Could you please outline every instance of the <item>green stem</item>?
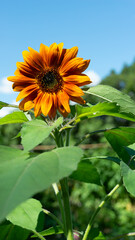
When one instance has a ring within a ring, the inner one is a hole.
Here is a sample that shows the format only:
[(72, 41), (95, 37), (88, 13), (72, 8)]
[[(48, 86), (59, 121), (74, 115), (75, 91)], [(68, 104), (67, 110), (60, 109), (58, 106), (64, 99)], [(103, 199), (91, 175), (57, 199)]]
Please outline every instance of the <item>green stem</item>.
[(132, 233), (128, 233), (117, 236), (110, 239), (111, 240), (115, 240), (122, 239), (124, 237), (130, 237), (135, 236), (135, 232), (130, 232)]
[(46, 209), (43, 209), (43, 212), (47, 215), (49, 216), (58, 223), (61, 227), (63, 230), (63, 225), (59, 219), (52, 213)]
[(60, 132), (66, 128), (72, 123), (76, 120), (76, 117), (73, 118), (62, 127), (59, 131)]
[(69, 146), (69, 142), (70, 134), (70, 129), (67, 129), (66, 134), (67, 132), (66, 141), (66, 146)]
[(87, 240), (88, 238), (89, 233), (94, 222), (94, 220), (96, 216), (100, 210), (104, 205), (110, 198), (113, 194), (120, 186), (120, 184), (118, 184), (110, 191), (111, 192), (107, 194), (102, 202), (101, 202), (96, 210), (90, 219), (86, 229), (82, 240)]
[(41, 234), (36, 231), (33, 231), (33, 232), (38, 238), (42, 240), (46, 240)]
[(80, 139), (80, 140), (74, 145), (77, 146), (85, 140), (87, 139), (92, 135), (98, 133), (105, 132), (107, 130), (105, 129), (103, 130), (98, 130), (85, 135), (85, 136)]
[(59, 205), (61, 213), (63, 223), (64, 227), (64, 232), (66, 235), (66, 226), (65, 215), (62, 201), (61, 192), (60, 192), (58, 187), (56, 183), (55, 183), (52, 185), (57, 198)]
[(60, 181), (61, 185), (62, 194), (63, 198), (64, 208), (65, 215), (66, 227), (66, 234), (67, 240), (74, 240), (73, 235), (72, 223), (71, 214), (70, 208), (69, 197), (68, 186), (67, 182), (67, 178), (65, 178)]

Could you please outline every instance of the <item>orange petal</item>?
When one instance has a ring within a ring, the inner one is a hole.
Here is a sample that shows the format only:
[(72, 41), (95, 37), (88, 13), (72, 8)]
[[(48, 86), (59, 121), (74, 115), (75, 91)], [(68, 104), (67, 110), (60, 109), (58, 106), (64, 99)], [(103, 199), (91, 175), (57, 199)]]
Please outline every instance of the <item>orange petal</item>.
[(37, 56), (32, 55), (31, 52), (27, 51), (23, 51), (22, 53), (24, 60), (29, 66), (31, 68), (35, 71), (39, 71), (43, 69), (44, 67), (44, 63), (43, 65), (44, 62), (42, 58), (40, 62), (36, 59)]
[(41, 104), (41, 110), (44, 115), (47, 116), (51, 108), (53, 103), (52, 98), (52, 94), (45, 93), (42, 99)]
[(34, 111), (35, 117), (39, 116), (41, 113), (41, 102), (43, 95), (43, 94), (41, 91), (37, 96), (35, 100), (34, 99), (35, 108), (34, 106)]
[(31, 57), (34, 61), (40, 68), (44, 68), (44, 62), (41, 54), (35, 50), (30, 47), (28, 47), (29, 51), (30, 51), (30, 55)]
[(81, 89), (77, 86), (73, 84), (64, 84), (64, 88), (63, 88), (68, 95), (76, 97), (83, 96), (84, 94), (82, 90), (83, 89)]
[(60, 69), (60, 73), (64, 76), (68, 74), (73, 75), (80, 74), (84, 71), (85, 71), (88, 66), (90, 62), (90, 60), (84, 60), (81, 58), (75, 58), (71, 60), (65, 65), (65, 66)]
[[(27, 77), (34, 78), (35, 78), (35, 77), (37, 74), (37, 70), (34, 70), (30, 68), (30, 67), (27, 63), (21, 62), (17, 62), (16, 64), (18, 69), (21, 74)], [(15, 76), (16, 74), (18, 72), (15, 72)]]
[(48, 57), (49, 51), (49, 47), (41, 43), (40, 46), (40, 53), (43, 58), (44, 61), (47, 66), (48, 66)]
[(69, 101), (69, 97), (65, 91), (59, 91), (57, 95), (58, 99), (58, 106), (60, 107), (62, 105), (66, 111), (66, 112), (70, 113)]
[(56, 66), (57, 68), (61, 54), (60, 51), (61, 50), (60, 47), (61, 46), (59, 46), (55, 43), (54, 43), (50, 46), (49, 50), (49, 54), (48, 59), (49, 66)]
[(55, 118), (57, 109), (54, 107), (54, 104), (51, 109), (48, 114), (48, 115), (50, 119), (54, 119)]
[(37, 84), (32, 84), (34, 85), (31, 85), (23, 89), (19, 94), (16, 100), (17, 101), (21, 100), (23, 98), (27, 97), (27, 96), (35, 91), (36, 93), (38, 91)]
[(24, 110), (25, 111), (32, 109), (34, 107), (34, 103), (28, 98), (30, 97), (28, 97), (24, 98), (20, 103), (19, 106), (20, 110)]
[(71, 75), (64, 77), (63, 76), (63, 80), (67, 83), (76, 84), (77, 86), (81, 86), (86, 85), (91, 83), (91, 82), (90, 78), (86, 75), (85, 74), (81, 74), (79, 75)]
[(35, 79), (34, 78), (30, 78), (22, 75), (23, 76), (19, 75), (17, 76), (11, 76), (7, 78), (8, 81), (20, 83), (24, 82), (25, 83), (35, 83)]
[(70, 100), (71, 100), (80, 104), (85, 104), (86, 102), (83, 98), (79, 97), (76, 97), (70, 96)]
[(66, 112), (66, 111), (64, 107), (62, 106), (64, 105), (59, 105), (58, 107), (58, 111), (61, 112), (59, 113), (65, 117), (68, 117), (66, 116), (70, 113)]
[(63, 68), (64, 65), (72, 59), (76, 57), (78, 52), (78, 47), (74, 47), (70, 49), (66, 49), (66, 51), (64, 55), (63, 60), (61, 64), (61, 68)]
[[(31, 85), (33, 85), (33, 82), (28, 83), (30, 82), (23, 82), (23, 81), (19, 83), (17, 82), (15, 82), (12, 86), (13, 90), (15, 91), (20, 91), (25, 88)], [(19, 90), (19, 89), (20, 89), (21, 90)]]

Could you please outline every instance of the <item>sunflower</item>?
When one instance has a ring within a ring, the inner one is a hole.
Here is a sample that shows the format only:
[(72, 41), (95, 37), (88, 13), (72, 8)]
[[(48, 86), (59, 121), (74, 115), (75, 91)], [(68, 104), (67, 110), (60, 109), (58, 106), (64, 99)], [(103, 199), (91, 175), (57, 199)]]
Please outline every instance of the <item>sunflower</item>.
[(12, 87), (14, 91), (20, 92), (16, 100), (17, 101), (22, 100), (19, 105), (19, 109), (26, 111), (34, 108), (34, 113), (36, 117), (42, 113), (46, 116), (48, 115), (50, 118), (54, 118), (57, 110), (65, 117), (70, 113), (69, 100), (71, 100), (84, 105), (85, 102), (81, 96), (85, 94), (80, 87), (81, 86), (88, 84), (91, 82), (88, 76), (82, 73), (88, 67), (90, 60), (83, 60), (83, 58), (75, 57), (77, 56), (78, 48), (74, 47), (70, 49), (63, 49), (63, 43), (58, 44), (54, 43), (49, 47), (43, 44), (40, 45), (40, 51), (38, 52), (33, 49), (29, 47), (29, 51), (23, 51), (24, 62), (17, 62), (17, 69), (15, 72), (15, 76), (8, 77), (8, 80), (14, 82)]

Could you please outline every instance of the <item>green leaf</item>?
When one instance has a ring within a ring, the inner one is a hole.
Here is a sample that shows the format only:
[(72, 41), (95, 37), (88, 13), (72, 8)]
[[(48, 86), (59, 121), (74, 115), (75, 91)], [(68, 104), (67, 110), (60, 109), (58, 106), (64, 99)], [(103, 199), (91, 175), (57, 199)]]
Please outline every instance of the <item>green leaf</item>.
[(90, 232), (89, 233), (89, 239), (94, 240), (105, 240), (106, 239), (103, 235), (101, 231), (97, 228), (91, 228)]
[[(130, 160), (130, 156), (125, 147), (130, 145), (134, 143), (135, 143), (135, 128), (125, 127), (115, 128), (117, 129), (106, 130), (106, 132), (104, 134), (106, 138), (111, 145), (114, 150), (123, 161), (128, 164), (129, 160)], [(133, 162), (132, 163), (133, 165)]]
[(27, 122), (28, 120), (24, 113), (20, 111), (17, 111), (13, 112), (9, 114), (2, 118), (0, 118), (0, 125), (8, 124), (19, 123)]
[(113, 102), (117, 103), (120, 107), (121, 112), (130, 113), (135, 115), (135, 102), (126, 94), (125, 94), (110, 86), (104, 85), (97, 85), (99, 86), (92, 87), (88, 90), (85, 92), (88, 94), (90, 94), (98, 97), (103, 99), (108, 102)]
[(16, 208), (7, 216), (7, 220), (8, 220), (13, 223), (13, 224), (32, 231), (36, 230), (37, 224), (38, 224), (38, 220), (39, 216), (42, 211), (42, 206), (40, 202), (38, 200), (34, 199), (31, 198), (24, 202)]
[(22, 144), (24, 146), (24, 150), (27, 151), (31, 150), (32, 149), (39, 144), (46, 138), (47, 138), (53, 129), (59, 126), (63, 122), (63, 118), (61, 117), (60, 117), (51, 125), (47, 125), (44, 121), (36, 119), (23, 124), (23, 126), (21, 130)]
[(135, 121), (135, 116), (131, 113), (122, 112), (120, 106), (115, 103), (114, 103), (102, 102), (104, 103), (99, 103), (91, 107), (85, 107), (78, 105), (76, 105), (77, 115), (76, 122), (78, 122), (87, 118), (92, 118), (104, 115), (112, 116), (121, 118), (132, 121)]
[(71, 176), (70, 177), (70, 178), (80, 181), (88, 183), (92, 183), (94, 184), (101, 185), (100, 178), (100, 176), (97, 170), (90, 161), (86, 160), (82, 160), (84, 161), (79, 162), (77, 170), (73, 172)]
[(9, 104), (8, 104), (4, 102), (0, 101), (0, 109), (2, 109), (4, 107), (8, 107)]
[(15, 226), (11, 223), (8, 221), (6, 221), (0, 225), (0, 240), (26, 240), (28, 237), (30, 233), (29, 231), (20, 227), (16, 226)]
[[(60, 227), (62, 226), (54, 226), (52, 227), (51, 227), (39, 233), (41, 234), (39, 235), (46, 236), (57, 234), (62, 234), (63, 232), (62, 228)], [(37, 237), (35, 234), (30, 237), (32, 238)]]
[(123, 182), (125, 187), (127, 191), (135, 197), (135, 170), (132, 170), (128, 165), (123, 162), (122, 161), (120, 165), (121, 167), (121, 174), (123, 177)]
[(30, 154), (30, 153), (22, 151), (22, 150), (17, 149), (6, 146), (0, 145), (0, 164), (5, 163), (7, 162), (5, 161), (11, 162), (9, 161), (16, 160), (20, 161), (28, 158), (29, 158)]
[[(38, 156), (27, 159), (25, 155), (23, 159), (13, 158), (9, 160), (10, 155), (10, 151), (6, 152), (4, 158), (7, 160), (0, 162), (0, 190), (1, 194), (0, 201), (0, 220), (3, 220), (11, 210), (13, 210), (16, 206), (30, 197), (34, 194), (44, 190), (45, 189), (55, 182), (57, 182), (64, 177), (69, 176), (77, 167), (77, 165), (81, 158), (83, 153), (81, 149), (77, 147), (62, 147), (64, 148), (59, 148), (52, 151), (43, 153), (38, 155)], [(13, 150), (16, 152), (16, 149)], [(1, 150), (0, 153), (1, 156)]]

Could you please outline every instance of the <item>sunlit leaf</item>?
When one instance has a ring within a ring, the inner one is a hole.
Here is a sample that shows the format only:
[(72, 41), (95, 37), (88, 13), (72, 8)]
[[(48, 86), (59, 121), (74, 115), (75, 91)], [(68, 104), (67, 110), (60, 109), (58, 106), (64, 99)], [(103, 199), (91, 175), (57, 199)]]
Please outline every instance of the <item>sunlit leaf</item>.
[(38, 220), (39, 216), (42, 211), (42, 206), (40, 202), (38, 200), (34, 199), (31, 198), (21, 204), (17, 207), (7, 216), (7, 220), (8, 220), (13, 223), (13, 224), (32, 231), (36, 230), (38, 224)]
[(2, 118), (0, 118), (0, 125), (8, 124), (19, 123), (27, 122), (28, 120), (24, 113), (20, 111), (17, 111), (13, 112), (7, 115)]
[(43, 121), (41, 120), (36, 119), (23, 124), (23, 126), (21, 130), (22, 144), (24, 146), (24, 150), (27, 151), (32, 149), (39, 144), (46, 138), (47, 138), (53, 129), (57, 127), (63, 122), (63, 118), (61, 117), (54, 122), (52, 123), (54, 124), (49, 125)]
[[(3, 220), (11, 210), (15, 208), (16, 206), (30, 197), (34, 194), (39, 192), (47, 188), (55, 182), (57, 182), (64, 177), (68, 176), (76, 169), (79, 162), (82, 156), (82, 150), (77, 147), (64, 147), (60, 148), (54, 150), (50, 152), (46, 152), (38, 155), (38, 156), (27, 159), (26, 160), (27, 156), (22, 157), (21, 159), (15, 158), (13, 152), (12, 153), (13, 158), (11, 160), (10, 154), (9, 147), (7, 152), (5, 152), (5, 161), (0, 162), (0, 190), (1, 194), (0, 201), (0, 220)], [(13, 150), (16, 152), (16, 149)], [(23, 156), (23, 150), (22, 153)]]
[(76, 122), (80, 122), (78, 121), (83, 120), (88, 118), (92, 118), (104, 115), (112, 116), (121, 118), (132, 121), (135, 121), (135, 115), (131, 114), (133, 113), (122, 112), (120, 106), (115, 103), (102, 102), (104, 103), (99, 103), (91, 107), (85, 107), (78, 105), (76, 105), (77, 115)]
[(135, 102), (126, 94), (125, 94), (118, 90), (110, 86), (104, 85), (97, 85), (99, 86), (92, 87), (88, 90), (85, 92), (87, 93), (98, 97), (108, 102), (113, 102), (117, 103), (120, 107), (120, 111), (122, 112), (134, 114), (135, 116)]

